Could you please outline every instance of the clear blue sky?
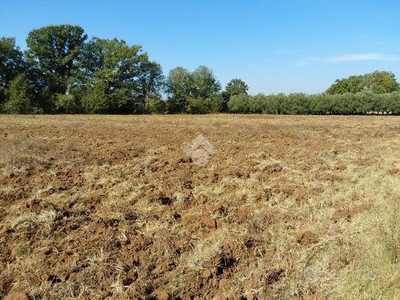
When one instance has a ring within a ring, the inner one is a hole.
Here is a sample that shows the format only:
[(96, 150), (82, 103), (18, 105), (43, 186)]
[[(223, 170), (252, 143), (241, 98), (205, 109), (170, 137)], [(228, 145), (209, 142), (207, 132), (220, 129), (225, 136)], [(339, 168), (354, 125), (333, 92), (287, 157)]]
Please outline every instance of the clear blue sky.
[(15, 37), (22, 50), (26, 48), (25, 40), (30, 30), (49, 25), (70, 24), (82, 26), (89, 37), (112, 38), (124, 39), (130, 45), (141, 45), (151, 58), (161, 64), (165, 75), (174, 67), (181, 66), (191, 71), (200, 65), (210, 67), (224, 88), (229, 79), (240, 78), (250, 86), (250, 94), (264, 93), (268, 94), (302, 92), (310, 94), (324, 92), (336, 79), (378, 71), (392, 71), (400, 81), (400, 0), (208, 0), (27, 0), (0, 0), (0, 36)]

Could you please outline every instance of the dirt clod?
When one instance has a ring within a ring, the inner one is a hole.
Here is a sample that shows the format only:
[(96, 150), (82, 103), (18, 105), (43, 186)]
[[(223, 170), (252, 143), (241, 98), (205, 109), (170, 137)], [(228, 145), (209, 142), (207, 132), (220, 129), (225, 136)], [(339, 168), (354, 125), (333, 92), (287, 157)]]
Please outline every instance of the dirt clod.
[(318, 240), (318, 235), (310, 231), (306, 231), (301, 233), (297, 236), (297, 239), (296, 239), (299, 244), (303, 246), (308, 246), (313, 244), (317, 242)]
[(27, 300), (29, 299), (27, 295), (25, 293), (19, 292), (12, 292), (8, 294), (4, 299), (5, 300)]
[(169, 294), (168, 293), (168, 292), (161, 290), (156, 290), (151, 294), (152, 296), (152, 298), (153, 296), (155, 300), (170, 300), (171, 298)]

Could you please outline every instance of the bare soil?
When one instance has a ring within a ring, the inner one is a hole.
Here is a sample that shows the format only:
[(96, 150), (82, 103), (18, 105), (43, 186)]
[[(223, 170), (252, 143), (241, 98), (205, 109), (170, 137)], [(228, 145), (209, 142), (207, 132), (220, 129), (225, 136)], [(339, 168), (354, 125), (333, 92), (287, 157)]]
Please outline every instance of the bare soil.
[[(298, 299), (331, 299), (329, 284), (318, 283), (306, 277), (304, 271), (310, 261), (329, 252), (332, 247), (338, 250), (337, 255), (328, 255), (331, 271), (340, 272), (357, 259), (359, 247), (346, 241), (346, 228), (358, 217), (373, 209), (374, 205), (366, 191), (358, 187), (371, 170), (379, 169), (394, 180), (399, 178), (398, 152), (400, 125), (396, 117), (333, 117), (212, 115), (208, 116), (0, 116), (0, 298), (13, 299)], [(201, 133), (215, 149), (201, 166), (184, 150)]]

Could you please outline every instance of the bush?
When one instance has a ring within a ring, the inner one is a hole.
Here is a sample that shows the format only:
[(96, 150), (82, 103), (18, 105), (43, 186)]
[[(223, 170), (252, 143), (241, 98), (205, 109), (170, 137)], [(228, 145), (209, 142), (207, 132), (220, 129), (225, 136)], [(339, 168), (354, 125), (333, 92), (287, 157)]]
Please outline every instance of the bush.
[(158, 99), (153, 99), (153, 98), (149, 100), (146, 106), (146, 113), (155, 114), (163, 114), (165, 113), (167, 108), (166, 106), (166, 102), (162, 100)]
[(20, 74), (12, 80), (10, 87), (9, 93), (9, 97), (8, 101), (4, 104), (4, 112), (12, 114), (25, 114), (32, 113), (34, 109), (31, 102), (31, 97), (28, 85), (26, 81), (26, 77), (24, 74)]
[(251, 97), (246, 94), (242, 93), (242, 94), (231, 96), (229, 101), (228, 104), (229, 111), (233, 113), (248, 113), (250, 110), (249, 100), (250, 98)]
[(59, 94), (58, 96), (57, 94), (57, 99), (55, 104), (57, 112), (62, 113), (72, 114), (79, 113), (81, 109), (80, 108), (79, 102), (77, 101), (75, 96), (70, 94), (68, 95)]

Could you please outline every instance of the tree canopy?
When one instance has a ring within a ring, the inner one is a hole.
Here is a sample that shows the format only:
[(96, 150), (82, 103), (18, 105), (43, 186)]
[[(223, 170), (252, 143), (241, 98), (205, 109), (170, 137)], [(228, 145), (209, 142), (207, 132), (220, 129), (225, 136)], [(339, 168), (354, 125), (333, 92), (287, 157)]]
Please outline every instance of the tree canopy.
[(173, 113), (181, 113), (185, 112), (190, 113), (206, 113), (210, 112), (212, 108), (212, 104), (215, 100), (221, 88), (220, 84), (210, 69), (204, 66), (200, 66), (191, 72), (182, 67), (176, 67), (170, 71), (166, 81), (166, 91), (168, 94), (168, 102), (169, 111)]
[(397, 82), (393, 73), (385, 71), (374, 71), (374, 72), (363, 75), (354, 76), (354, 75), (344, 79), (337, 79), (328, 89), (326, 93), (330, 95), (336, 94), (355, 93), (366, 91), (370, 91), (381, 94), (385, 93), (389, 93), (400, 90), (400, 86)]
[[(154, 111), (154, 107), (159, 107), (156, 101), (161, 101), (164, 79), (161, 66), (156, 62), (150, 61), (147, 53), (138, 45), (128, 45), (125, 41), (117, 39), (105, 39), (94, 37), (89, 40), (82, 27), (73, 25), (53, 25), (33, 30), (27, 36), (27, 50), (23, 54), (15, 44), (15, 38), (1, 38), (0, 43), (0, 108), (3, 112), (16, 113), (41, 112), (52, 113), (144, 113), (149, 109)], [(12, 84), (15, 78), (19, 79)], [(16, 93), (19, 88), (21, 93)]]
[(53, 25), (32, 30), (27, 37), (27, 50), (22, 52), (15, 42), (15, 37), (0, 37), (0, 113), (91, 113), (114, 114), (163, 113), (185, 113), (200, 114), (213, 112), (234, 113), (307, 114), (400, 114), (400, 86), (392, 72), (386, 71), (376, 71), (362, 75), (352, 75), (343, 79), (337, 79), (324, 93), (313, 95), (298, 93), (270, 95), (260, 94), (253, 96), (248, 94), (249, 87), (244, 81), (238, 78), (231, 79), (221, 92), (221, 84), (211, 69), (202, 64), (191, 72), (182, 66), (174, 67), (165, 78), (161, 65), (155, 61), (150, 60), (148, 53), (144, 51), (141, 45), (130, 45), (119, 38), (107, 39), (96, 37), (89, 38), (81, 26), (68, 25)]
[(24, 65), (23, 54), (20, 50), (15, 43), (15, 38), (8, 38), (2, 37), (0, 40), (0, 105), (5, 102), (7, 97), (6, 93), (10, 87), (11, 83), (15, 77), (24, 72)]
[(248, 87), (248, 86), (243, 80), (239, 79), (232, 79), (232, 80), (228, 82), (225, 88), (225, 92), (231, 96), (239, 95), (242, 94), (247, 94), (249, 88)]
[(35, 66), (39, 69), (40, 73), (44, 75), (44, 79), (49, 87), (51, 92), (59, 94), (65, 94), (71, 82), (71, 77), (77, 72), (78, 60), (87, 37), (83, 30), (80, 26), (66, 25), (59, 25), (57, 26), (49, 26), (33, 30), (29, 33), (26, 41), (28, 48), (26, 55), (28, 63)]
[(9, 86), (10, 82), (20, 73), (24, 71), (24, 65), (23, 54), (20, 50), (15, 43), (15, 38), (8, 38), (2, 37), (0, 40), (0, 83), (1, 87), (5, 88), (5, 87)]
[(142, 52), (142, 47), (137, 45), (129, 46), (125, 41), (116, 39), (109, 40), (97, 38), (93, 38), (89, 43), (85, 45), (84, 57), (82, 61), (83, 69), (83, 88), (84, 92), (83, 101), (83, 105), (86, 111), (92, 113), (135, 113), (144, 111), (147, 99), (153, 95), (157, 97), (157, 92), (161, 81), (162, 71), (160, 65), (154, 62), (150, 62), (146, 53)]

